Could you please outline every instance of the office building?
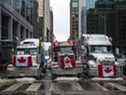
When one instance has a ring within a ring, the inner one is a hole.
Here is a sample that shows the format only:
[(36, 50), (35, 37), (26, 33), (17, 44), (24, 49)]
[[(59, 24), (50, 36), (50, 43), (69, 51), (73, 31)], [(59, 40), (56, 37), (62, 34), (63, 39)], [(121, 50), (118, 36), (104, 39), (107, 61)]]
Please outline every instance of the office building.
[(70, 3), (70, 39), (74, 39), (74, 40), (79, 38), (79, 0), (71, 0)]
[(34, 27), (36, 22), (35, 22), (37, 18), (36, 12), (37, 6), (37, 2), (34, 0), (0, 0), (0, 31), (0, 52), (1, 52), (4, 59), (8, 63), (10, 60), (11, 62), (11, 55), (13, 52), (13, 51), (19, 43), (22, 40), (26, 38), (32, 38), (35, 32), (34, 29), (35, 29)]
[(86, 0), (86, 12), (87, 20), (86, 18), (87, 28), (87, 33), (94, 33), (101, 34), (105, 34), (111, 37), (112, 37), (112, 42), (114, 47), (119, 47), (122, 52), (125, 52), (126, 51), (125, 47), (126, 49), (125, 41), (126, 43), (126, 26), (125, 28), (126, 24), (126, 1), (124, 0)]

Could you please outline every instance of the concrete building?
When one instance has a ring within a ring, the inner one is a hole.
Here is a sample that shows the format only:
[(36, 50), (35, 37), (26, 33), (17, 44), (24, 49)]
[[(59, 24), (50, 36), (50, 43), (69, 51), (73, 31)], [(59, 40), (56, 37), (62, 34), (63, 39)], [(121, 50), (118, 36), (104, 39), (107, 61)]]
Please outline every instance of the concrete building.
[[(38, 8), (38, 4), (36, 0), (8, 0), (12, 2), (12, 7), (22, 16), (33, 26), (33, 37), (35, 37), (39, 34), (37, 34), (38, 29), (38, 25), (37, 21), (38, 17), (37, 8)], [(9, 1), (7, 0), (6, 0), (4, 1)]]
[(43, 42), (44, 40), (44, 0), (37, 0), (38, 4), (38, 31), (39, 33), (38, 38), (40, 38)]
[(50, 0), (44, 0), (44, 41), (48, 41), (48, 35), (50, 31)]
[(81, 34), (87, 33), (87, 20), (86, 11), (86, 7), (84, 6), (81, 12), (81, 20), (80, 24), (81, 30)]
[(26, 38), (30, 38), (33, 37), (34, 32), (34, 28), (35, 22), (34, 22), (36, 17), (34, 17), (35, 12), (34, 8), (37, 8), (37, 5), (34, 6), (34, 4), (38, 4), (34, 2), (36, 1), (34, 0), (0, 0), (0, 51), (3, 55), (3, 58), (5, 58), (6, 62), (11, 61), (10, 59), (11, 57), (12, 49), (14, 49), (18, 43), (22, 40)]
[(39, 31), (40, 35), (39, 33), (39, 39), (40, 37), (42, 41), (49, 41), (49, 37), (48, 37), (51, 30), (50, 27), (50, 22), (51, 24), (50, 19), (50, 0), (37, 0), (38, 2), (38, 8), (39, 22)]
[(38, 4), (38, 15), (39, 17), (43, 17), (44, 15), (44, 0), (37, 0)]
[(84, 10), (86, 5), (85, 4), (85, 0), (71, 0), (70, 3), (70, 39), (79, 39), (80, 38), (83, 31), (82, 26), (85, 30), (86, 28), (85, 29), (86, 25), (86, 24), (83, 23), (86, 21), (83, 21), (87, 18), (84, 19), (83, 17), (86, 17), (84, 12), (86, 11)]
[[(79, 0), (79, 38), (80, 38), (83, 31), (82, 32), (82, 24), (85, 25), (84, 22), (84, 18), (81, 17), (84, 16), (84, 11), (85, 13), (84, 9), (86, 5), (85, 4), (85, 0)], [(85, 28), (85, 26), (83, 26), (84, 30)]]
[(50, 31), (47, 39), (48, 39), (49, 42), (53, 42), (54, 38), (53, 25), (54, 27), (53, 22), (53, 12), (51, 8), (50, 10)]
[(78, 39), (79, 37), (79, 0), (71, 0), (70, 3), (70, 39)]

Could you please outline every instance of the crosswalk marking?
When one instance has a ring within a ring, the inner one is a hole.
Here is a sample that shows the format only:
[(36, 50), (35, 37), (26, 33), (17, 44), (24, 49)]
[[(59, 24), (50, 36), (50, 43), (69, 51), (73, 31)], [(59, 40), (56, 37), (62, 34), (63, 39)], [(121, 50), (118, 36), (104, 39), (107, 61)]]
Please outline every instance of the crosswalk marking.
[(75, 82), (72, 83), (72, 87), (76, 92), (76, 90), (81, 91), (83, 90), (79, 83)]
[(34, 92), (38, 90), (39, 90), (39, 89), (41, 85), (41, 83), (35, 83), (31, 84), (29, 88), (28, 87), (26, 91), (30, 92)]
[[(65, 81), (57, 82), (47, 81), (49, 80), (45, 81), (45, 80), (43, 81), (36, 81), (31, 83), (27, 82), (20, 82), (16, 83), (18, 82), (5, 86), (3, 86), (0, 91), (0, 95), (15, 95), (13, 94), (17, 95), (17, 93), (25, 93), (25, 95), (50, 95), (54, 94), (63, 95), (74, 95), (72, 94), (81, 95), (103, 95), (101, 94), (106, 93), (106, 95), (115, 95), (110, 93), (112, 93), (118, 91), (120, 93), (122, 93), (126, 92), (126, 86), (121, 84), (119, 81), (119, 83), (111, 82), (89, 82), (89, 84), (85, 82), (79, 83), (81, 82), (75, 81)], [(110, 86), (110, 90), (109, 88)], [(123, 94), (119, 94), (121, 95)], [(1, 85), (0, 86), (2, 87)]]
[(58, 77), (58, 78), (54, 80), (58, 81), (62, 81), (60, 82), (65, 81), (79, 81), (79, 78), (75, 77)]
[(106, 91), (110, 91), (108, 89), (102, 86), (98, 83), (96, 83), (96, 86), (100, 88), (101, 90)]
[(118, 89), (121, 91), (126, 91), (126, 87), (116, 83), (109, 83), (107, 84)]
[(8, 88), (2, 91), (5, 92), (9, 92), (16, 91), (19, 87), (23, 86), (24, 83), (18, 83), (14, 84)]

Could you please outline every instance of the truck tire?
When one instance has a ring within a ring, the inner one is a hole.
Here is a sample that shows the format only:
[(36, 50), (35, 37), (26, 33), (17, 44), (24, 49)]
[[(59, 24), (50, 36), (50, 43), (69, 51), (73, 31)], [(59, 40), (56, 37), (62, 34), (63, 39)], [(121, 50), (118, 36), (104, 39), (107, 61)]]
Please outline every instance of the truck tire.
[(51, 80), (55, 80), (57, 77), (57, 75), (55, 74), (51, 74)]

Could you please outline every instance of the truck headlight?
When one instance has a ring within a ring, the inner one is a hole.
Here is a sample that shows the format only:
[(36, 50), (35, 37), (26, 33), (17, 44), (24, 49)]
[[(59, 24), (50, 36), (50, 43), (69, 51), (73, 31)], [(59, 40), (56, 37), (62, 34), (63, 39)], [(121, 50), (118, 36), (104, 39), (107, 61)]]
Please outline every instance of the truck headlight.
[(97, 60), (99, 61), (97, 62), (102, 63), (104, 61), (106, 61), (101, 58)]
[(115, 65), (119, 66), (121, 64), (119, 62), (115, 61)]
[(96, 62), (92, 60), (91, 59), (88, 63), (90, 68), (96, 68), (97, 66)]

